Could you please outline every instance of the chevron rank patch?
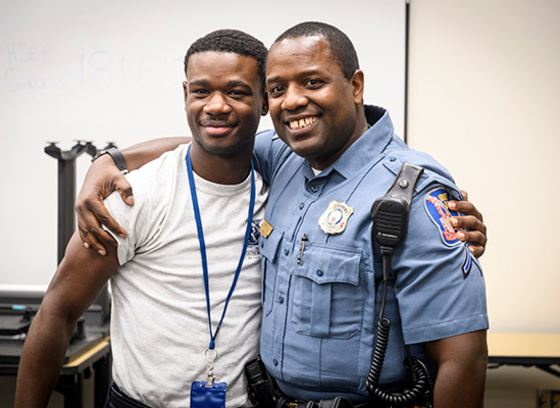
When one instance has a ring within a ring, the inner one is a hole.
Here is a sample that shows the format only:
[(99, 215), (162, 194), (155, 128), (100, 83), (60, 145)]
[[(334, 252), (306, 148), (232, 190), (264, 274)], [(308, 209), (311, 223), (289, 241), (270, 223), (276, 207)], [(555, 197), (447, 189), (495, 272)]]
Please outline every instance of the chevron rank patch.
[(460, 244), (461, 242), (457, 236), (457, 231), (451, 224), (450, 218), (453, 216), (459, 216), (458, 212), (449, 210), (447, 203), (450, 199), (448, 192), (443, 188), (436, 188), (426, 194), (424, 203), (426, 211), (433, 222), (437, 227), (439, 229), (440, 235), (445, 245), (452, 247)]

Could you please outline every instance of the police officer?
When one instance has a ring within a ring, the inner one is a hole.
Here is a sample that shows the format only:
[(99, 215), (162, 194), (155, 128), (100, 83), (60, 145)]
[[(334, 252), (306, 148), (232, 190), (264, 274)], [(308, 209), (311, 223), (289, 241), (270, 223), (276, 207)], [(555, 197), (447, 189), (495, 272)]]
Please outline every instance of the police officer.
[(386, 193), (403, 163), (410, 162), (425, 167), (412, 201), (407, 238), (394, 252), (385, 314), (392, 323), (389, 344), (379, 383), (388, 390), (406, 387), (405, 344), (412, 345), (412, 354), (424, 361), (432, 373), (437, 372), (434, 399), (436, 407), (482, 406), (487, 358), (486, 331), (488, 327), (484, 281), (479, 264), (459, 238), (450, 221), (452, 215), (447, 206), (449, 200), (460, 199), (461, 195), (450, 174), (428, 155), (411, 150), (395, 135), (389, 114), (382, 108), (362, 105), (364, 74), (359, 70), (357, 56), (350, 40), (336, 28), (322, 23), (307, 22), (294, 26), (279, 37), (269, 51), (267, 66), (269, 109), (279, 139), (271, 132), (258, 138), (255, 149), (263, 159), (258, 168), (271, 186), (264, 226), (261, 230), (260, 251), (263, 258), (263, 318), (261, 332), (261, 356), (267, 368), (285, 394), (300, 400), (313, 401), (343, 396), (355, 402), (367, 401), (366, 380), (370, 366), (381, 297), (376, 281), (381, 275), (381, 265), (374, 254), (379, 248), (372, 250), (370, 209), (373, 201)]

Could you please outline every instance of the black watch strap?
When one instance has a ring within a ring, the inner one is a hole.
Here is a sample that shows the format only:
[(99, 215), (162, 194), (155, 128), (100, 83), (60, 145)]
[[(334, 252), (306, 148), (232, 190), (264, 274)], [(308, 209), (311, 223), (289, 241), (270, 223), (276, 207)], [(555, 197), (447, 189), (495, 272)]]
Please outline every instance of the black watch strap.
[(125, 158), (118, 148), (114, 147), (107, 150), (102, 150), (98, 152), (94, 157), (93, 155), (92, 162), (93, 162), (103, 155), (108, 154), (111, 156), (116, 166), (123, 174), (127, 174), (128, 172)]

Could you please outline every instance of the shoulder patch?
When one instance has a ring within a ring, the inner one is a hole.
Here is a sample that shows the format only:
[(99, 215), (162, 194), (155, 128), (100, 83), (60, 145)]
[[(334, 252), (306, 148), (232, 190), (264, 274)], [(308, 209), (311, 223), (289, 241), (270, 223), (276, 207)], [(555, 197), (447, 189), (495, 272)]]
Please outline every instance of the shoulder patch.
[(424, 204), (427, 214), (439, 230), (442, 239), (445, 245), (450, 246), (455, 246), (460, 244), (461, 242), (458, 238), (456, 232), (457, 230), (451, 225), (450, 218), (453, 216), (459, 216), (458, 212), (449, 210), (447, 203), (448, 203), (450, 197), (448, 192), (443, 188), (440, 187), (432, 190), (426, 194)]

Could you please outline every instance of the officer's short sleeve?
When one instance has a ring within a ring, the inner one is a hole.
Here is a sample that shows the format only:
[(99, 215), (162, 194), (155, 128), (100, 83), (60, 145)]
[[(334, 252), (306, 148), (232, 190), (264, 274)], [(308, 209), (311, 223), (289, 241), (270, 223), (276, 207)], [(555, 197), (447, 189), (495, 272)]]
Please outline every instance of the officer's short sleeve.
[(417, 193), (412, 202), (409, 220), (408, 234), (405, 240), (395, 251), (392, 264), (395, 277), (395, 292), (402, 321), (404, 339), (407, 344), (421, 343), (488, 328), (488, 321), (484, 278), (479, 263), (463, 243), (459, 241), (454, 230), (449, 221), (449, 217), (456, 214), (447, 209), (447, 201), (452, 199), (451, 194), (455, 190), (436, 184), (430, 184)]
[(254, 149), (254, 158), (255, 168), (261, 175), (266, 184), (271, 184), (270, 183), (275, 171), (281, 163), (285, 160), (288, 155), (292, 153), (288, 146), (279, 138), (273, 130), (269, 130), (260, 133), (256, 135)]

